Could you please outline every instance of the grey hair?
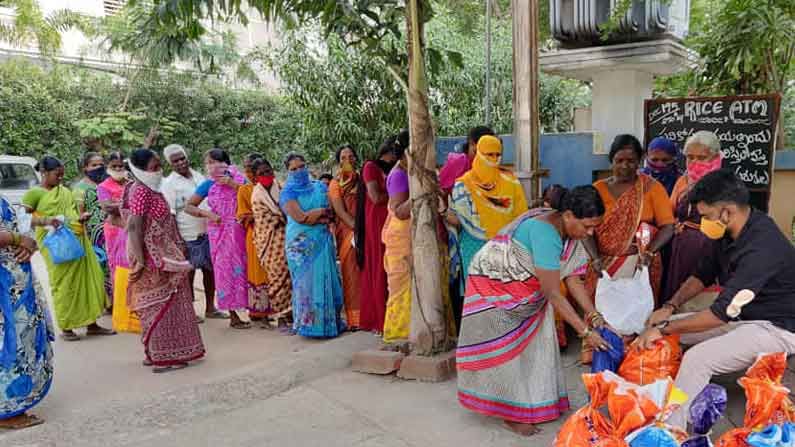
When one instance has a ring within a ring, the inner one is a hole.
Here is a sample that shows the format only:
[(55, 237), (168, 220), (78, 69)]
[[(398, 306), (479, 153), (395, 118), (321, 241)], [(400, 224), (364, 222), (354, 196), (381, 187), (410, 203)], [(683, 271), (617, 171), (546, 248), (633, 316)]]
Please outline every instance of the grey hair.
[(171, 156), (181, 152), (187, 159), (188, 155), (186, 149), (182, 145), (176, 144), (170, 144), (164, 148), (163, 153), (164, 157), (169, 164), (171, 164)]
[(684, 146), (684, 152), (686, 153), (689, 146), (693, 144), (698, 144), (707, 147), (713, 155), (720, 153), (721, 147), (718, 137), (712, 132), (703, 130), (695, 133), (688, 138)]
[(284, 164), (285, 169), (289, 169), (289, 165), (291, 161), (295, 159), (299, 159), (304, 162), (306, 162), (304, 156), (295, 152), (291, 152), (287, 154), (285, 159)]

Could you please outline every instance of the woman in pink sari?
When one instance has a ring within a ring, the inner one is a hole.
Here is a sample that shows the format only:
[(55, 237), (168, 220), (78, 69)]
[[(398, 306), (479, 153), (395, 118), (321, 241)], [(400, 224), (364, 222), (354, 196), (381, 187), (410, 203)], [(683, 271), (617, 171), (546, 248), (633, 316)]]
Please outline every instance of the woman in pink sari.
[(127, 239), (126, 222), (121, 218), (120, 209), (125, 187), (129, 181), (127, 171), (124, 165), (124, 156), (119, 152), (112, 152), (107, 157), (107, 170), (109, 177), (97, 186), (97, 195), (100, 205), (107, 216), (104, 225), (105, 247), (113, 290), (113, 309), (112, 322), (115, 331), (140, 333), (140, 323), (136, 315), (129, 310), (126, 303), (129, 272), (129, 264), (127, 258)]
[[(186, 207), (186, 212), (196, 217), (207, 218), (209, 222), (208, 232), (216, 289), (217, 309), (230, 311), (230, 327), (237, 329), (247, 329), (251, 327), (250, 322), (242, 321), (236, 311), (247, 309), (249, 302), (249, 284), (247, 274), (246, 241), (246, 231), (237, 219), (237, 189), (245, 183), (245, 177), (231, 162), (229, 155), (223, 150), (215, 148), (205, 154), (205, 167), (209, 178), (199, 185)], [(207, 198), (211, 211), (201, 210), (198, 206)]]

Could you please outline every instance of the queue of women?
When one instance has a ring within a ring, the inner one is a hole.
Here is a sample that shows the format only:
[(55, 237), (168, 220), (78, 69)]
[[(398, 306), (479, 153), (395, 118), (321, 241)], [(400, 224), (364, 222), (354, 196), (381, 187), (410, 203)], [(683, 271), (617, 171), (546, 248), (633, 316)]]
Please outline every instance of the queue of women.
[[(146, 148), (127, 155), (87, 153), (81, 164), (83, 176), (71, 190), (64, 185), (64, 164), (50, 156), (38, 162), (41, 183), (22, 198), (36, 239), (29, 238), (14, 208), (3, 198), (0, 207), (0, 428), (22, 428), (42, 422), (26, 412), (46, 395), (52, 379), (52, 348), (55, 333), (29, 260), (40, 249), (47, 268), (57, 324), (63, 341), (79, 341), (78, 327), (89, 337), (114, 335), (116, 331), (140, 333), (144, 365), (156, 373), (178, 370), (206, 355), (199, 326), (204, 319), (229, 319), (230, 329), (245, 330), (257, 326), (306, 337), (331, 338), (347, 330), (370, 331), (392, 346), (405, 344), (409, 336), (411, 293), (411, 206), (407, 168), (408, 131), (386, 138), (375, 158), (363, 163), (353, 145), (343, 145), (336, 151), (337, 173), (328, 184), (312, 179), (303, 155), (292, 153), (285, 158), (286, 182), (276, 180), (273, 165), (262, 155), (250, 154), (239, 169), (224, 150), (213, 149), (204, 154), (204, 175), (191, 167), (187, 150), (179, 145), (166, 146), (162, 156)], [(694, 260), (709, 242), (698, 230), (699, 212), (687, 202), (688, 189), (706, 173), (721, 168), (718, 138), (707, 132), (694, 133), (685, 146), (686, 173), (679, 172), (677, 146), (659, 137), (644, 151), (636, 137), (619, 135), (611, 147), (612, 176), (591, 186), (549, 188), (541, 204), (530, 210), (520, 183), (510, 171), (501, 167), (502, 143), (490, 128), (479, 126), (470, 132), (465, 153), (451, 154), (439, 173), (441, 191), (439, 232), (446, 238), (444, 280), (450, 287), (444, 293), (452, 329), (458, 333), (458, 393), (461, 404), (472, 411), (502, 419), (509, 428), (524, 435), (536, 432), (535, 424), (557, 419), (568, 407), (558, 344), (566, 342), (561, 323), (568, 323), (584, 341), (583, 358), (607, 345), (594, 329), (606, 324), (594, 307), (594, 288), (600, 269), (614, 274), (647, 264), (659, 304), (665, 302), (694, 269)], [(56, 264), (43, 241), (55, 230), (67, 228), (84, 249), (82, 257)], [(202, 271), (206, 301), (204, 315), (195, 315), (192, 283), (196, 270)], [(645, 247), (634, 242), (639, 225), (654, 226), (654, 237)], [(105, 311), (112, 312), (113, 329), (100, 327), (96, 322)], [(164, 163), (173, 171), (165, 179)]]

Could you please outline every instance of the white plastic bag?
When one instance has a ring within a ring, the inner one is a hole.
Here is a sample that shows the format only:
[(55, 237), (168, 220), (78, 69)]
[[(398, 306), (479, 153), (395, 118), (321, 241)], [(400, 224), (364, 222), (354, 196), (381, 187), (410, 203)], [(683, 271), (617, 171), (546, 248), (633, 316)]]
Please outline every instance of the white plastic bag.
[(645, 328), (645, 323), (653, 311), (654, 305), (654, 298), (649, 279), (649, 272), (647, 267), (642, 267), (630, 278), (611, 278), (605, 271), (597, 283), (595, 299), (596, 310), (602, 314), (607, 322), (611, 326), (621, 335), (641, 334)]

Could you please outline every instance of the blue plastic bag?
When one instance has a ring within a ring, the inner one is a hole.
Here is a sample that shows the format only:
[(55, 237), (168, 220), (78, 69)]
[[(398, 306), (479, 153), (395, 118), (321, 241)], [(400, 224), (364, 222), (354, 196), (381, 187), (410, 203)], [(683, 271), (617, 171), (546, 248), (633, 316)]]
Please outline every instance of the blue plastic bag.
[(107, 264), (107, 255), (105, 250), (101, 248), (96, 246), (92, 246), (94, 252), (96, 256), (99, 263), (103, 266)]
[(780, 447), (795, 447), (795, 425), (791, 422), (787, 422), (782, 425), (782, 435), (780, 443)]
[(644, 429), (633, 438), (629, 443), (630, 447), (679, 447), (679, 444), (671, 433), (663, 428), (655, 427), (649, 427)]
[(752, 447), (780, 447), (782, 438), (782, 428), (778, 425), (773, 424), (768, 426), (763, 430), (759, 432), (754, 432), (749, 435), (746, 442)]
[(609, 349), (605, 351), (593, 351), (591, 373), (598, 373), (607, 370), (617, 372), (624, 357), (624, 344), (622, 338), (610, 330), (604, 327), (595, 329), (600, 335), (609, 345)]
[(709, 437), (706, 435), (696, 435), (698, 436), (692, 437), (683, 443), (681, 447), (713, 447), (713, 445), (710, 441)]
[(725, 388), (719, 385), (713, 384), (709, 384), (694, 398), (689, 410), (689, 417), (695, 434), (703, 435), (709, 433), (713, 426), (726, 410), (727, 404), (727, 393)]
[(43, 246), (47, 249), (54, 264), (61, 264), (77, 260), (85, 256), (85, 251), (80, 242), (73, 232), (65, 225), (62, 225), (54, 231), (46, 235), (43, 240)]

